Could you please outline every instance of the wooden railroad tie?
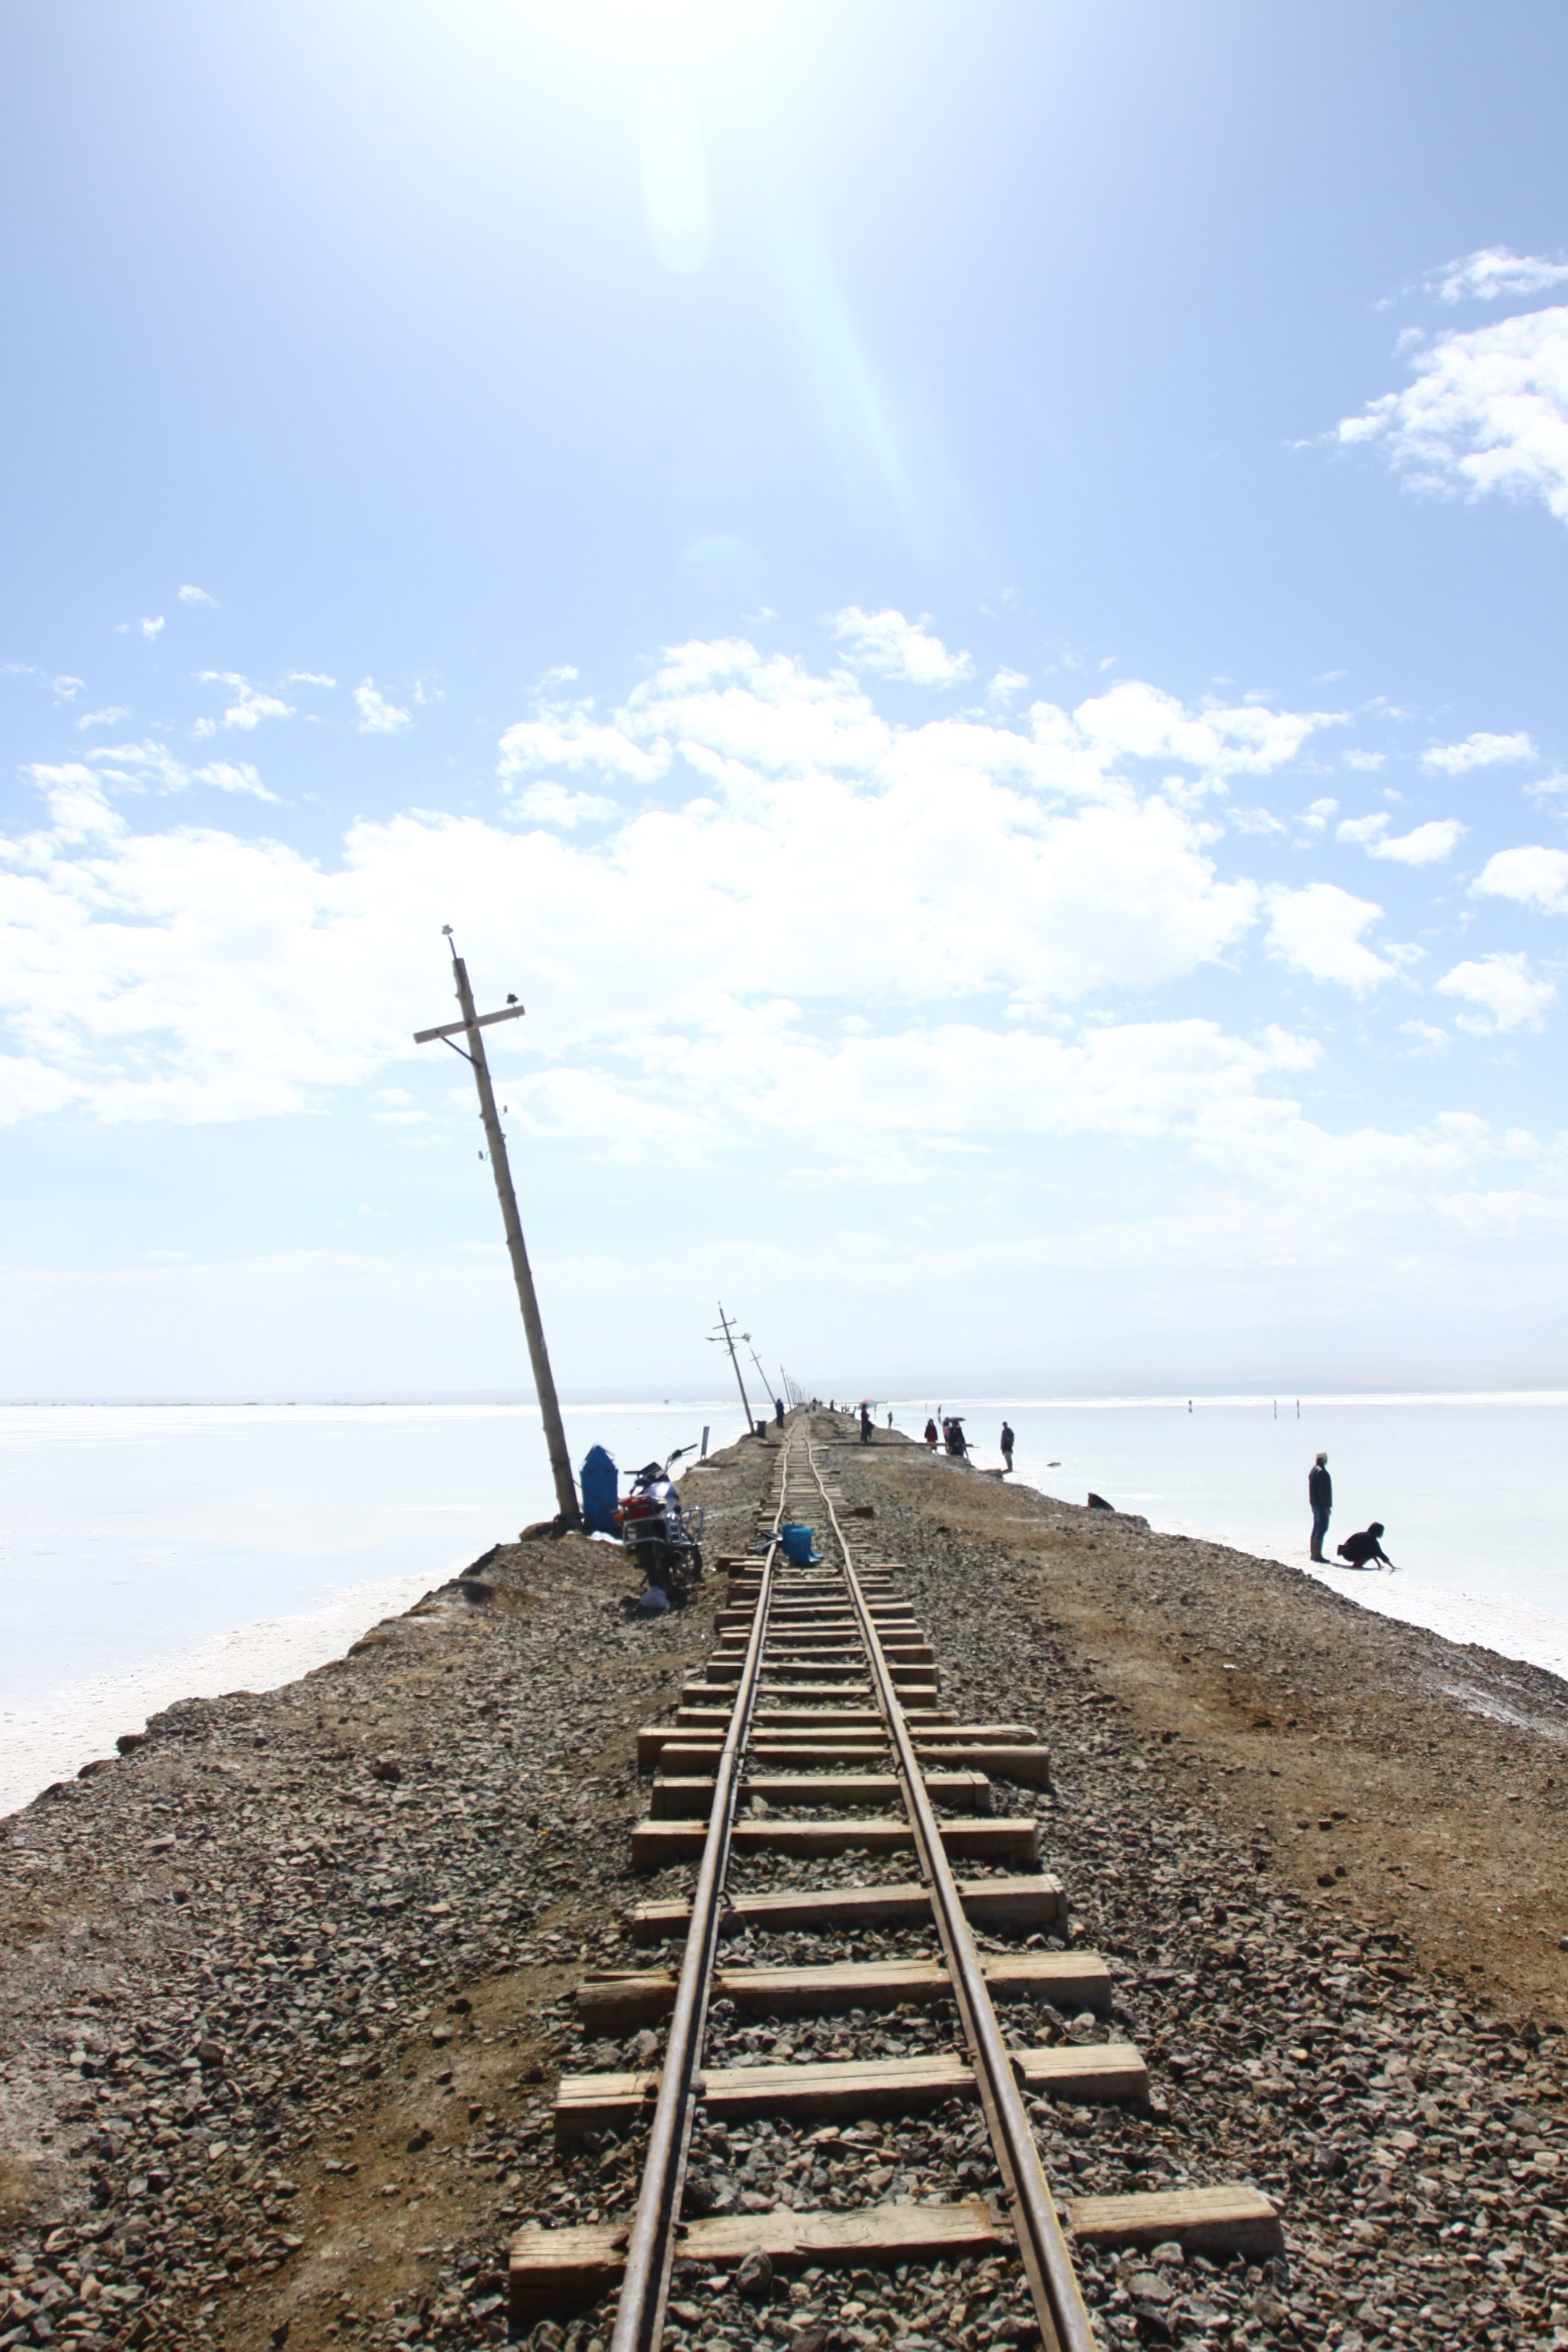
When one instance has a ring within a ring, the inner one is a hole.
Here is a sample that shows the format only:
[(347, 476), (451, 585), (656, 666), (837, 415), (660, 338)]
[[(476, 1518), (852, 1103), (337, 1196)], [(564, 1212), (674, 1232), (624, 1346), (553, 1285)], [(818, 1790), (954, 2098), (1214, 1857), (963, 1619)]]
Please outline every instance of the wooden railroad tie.
[[(742, 2011), (770, 2017), (816, 2015), (936, 2001), (951, 1996), (951, 1979), (942, 1962), (931, 1958), (844, 1962), (815, 1967), (718, 1968), (712, 1979), (712, 1999), (728, 1999)], [(1058, 2006), (1108, 2011), (1113, 1993), (1105, 1959), (1094, 1952), (1023, 1952), (984, 1955), (983, 1970), (994, 2000), (1046, 2000)], [(661, 2020), (673, 2006), (678, 1976), (672, 1969), (591, 1972), (576, 1988), (576, 2015), (586, 2031), (617, 2038)]]
[[(881, 1930), (911, 1926), (931, 1927), (932, 1916), (928, 1892), (917, 1880), (909, 1883), (744, 1895), (727, 1903), (721, 1922), (721, 1933), (742, 1933), (753, 1927), (764, 1933), (800, 1929), (815, 1933), (840, 1926)], [(1067, 1908), (1062, 1884), (1053, 1874), (1042, 1872), (1025, 1876), (959, 1881), (959, 1891), (967, 1917), (989, 1933), (1048, 1931), (1066, 1925)], [(642, 1904), (633, 1910), (630, 1922), (633, 1940), (643, 1944), (686, 1937), (691, 1919), (689, 1901), (679, 1899)]]
[[(901, 1783), (893, 1772), (774, 1772), (752, 1774), (742, 1786), (741, 1802), (761, 1798), (768, 1806), (829, 1806), (847, 1808), (895, 1805), (900, 1800)], [(709, 1818), (714, 1783), (711, 1776), (660, 1777), (652, 1783), (652, 1818), (656, 1820)], [(954, 1811), (985, 1813), (991, 1811), (992, 1786), (984, 1771), (932, 1771), (923, 1776), (932, 1800)]]
[[(866, 1653), (862, 1645), (837, 1632), (816, 1635), (805, 1634), (770, 1640), (763, 1668), (764, 1675), (785, 1664), (807, 1666), (842, 1664), (863, 1670)], [(936, 1664), (933, 1645), (922, 1641), (892, 1639), (882, 1642), (883, 1654), (892, 1668)], [(725, 1640), (708, 1654), (708, 1664), (732, 1664), (738, 1669), (743, 1662), (747, 1644)]]
[[(914, 1853), (913, 1833), (906, 1818), (869, 1816), (840, 1821), (737, 1819), (731, 1832), (731, 1848), (736, 1853), (820, 1857), (859, 1852), (879, 1854)], [(942, 1826), (942, 1842), (950, 1856), (1029, 1865), (1038, 1861), (1038, 1827), (1032, 1816), (946, 1821)], [(634, 1869), (655, 1871), (700, 1858), (706, 1835), (707, 1820), (648, 1820), (637, 1824), (632, 1838)]]
[[(858, 1622), (847, 1596), (842, 1592), (837, 1598), (826, 1595), (782, 1600), (775, 1594), (770, 1609), (770, 1628), (836, 1622), (854, 1626)], [(868, 1599), (867, 1606), (873, 1622), (910, 1628), (917, 1622), (912, 1603), (888, 1596)], [(749, 1624), (754, 1611), (754, 1600), (732, 1604), (720, 1612), (720, 1630), (737, 1631)]]
[[(1050, 1785), (1049, 1751), (1043, 1748), (1010, 1744), (984, 1745), (919, 1736), (914, 1743), (921, 1764), (948, 1765), (1036, 1786)], [(824, 1769), (871, 1759), (887, 1753), (887, 1741), (873, 1735), (857, 1736), (827, 1743), (799, 1736), (755, 1738), (748, 1748), (748, 1757), (754, 1765), (793, 1764)], [(684, 1775), (712, 1769), (721, 1751), (721, 1742), (712, 1737), (682, 1742), (678, 1736), (655, 1752), (663, 1771)]]
[[(885, 1745), (886, 1726), (877, 1710), (837, 1707), (810, 1708), (775, 1705), (758, 1708), (752, 1717), (752, 1739), (808, 1735), (865, 1738)], [(706, 1694), (713, 1705), (682, 1705), (676, 1709), (674, 1722), (645, 1725), (637, 1732), (637, 1769), (653, 1769), (665, 1745), (671, 1742), (708, 1738), (721, 1744), (732, 1712), (729, 1690), (719, 1688)], [(1020, 1727), (954, 1725), (948, 1711), (910, 1707), (904, 1710), (916, 1741), (944, 1739), (955, 1732), (979, 1739), (1031, 1744), (1034, 1736)]]
[[(867, 2117), (914, 2113), (977, 2095), (974, 2074), (967, 2059), (952, 2050), (900, 2058), (706, 2068), (699, 2095), (710, 2119), (727, 2122), (754, 2116)], [(1148, 2099), (1150, 2080), (1142, 2056), (1131, 2043), (1061, 2044), (1012, 2051), (1009, 2055), (1027, 2093), (1084, 2103), (1135, 2103)], [(658, 2070), (562, 2074), (556, 2091), (553, 2128), (558, 2147), (568, 2147), (589, 2131), (625, 2130), (658, 2098)]]
[[(763, 1688), (776, 1683), (804, 1683), (817, 1688), (852, 1687), (863, 1691), (869, 1690), (864, 1656), (839, 1652), (785, 1660), (770, 1654), (763, 1664)], [(889, 1661), (889, 1675), (897, 1692), (935, 1691), (938, 1682), (934, 1663), (900, 1663)], [(710, 1654), (706, 1663), (706, 1686), (738, 1683), (743, 1670), (742, 1656)]]
[[(714, 2269), (736, 2267), (752, 2252), (764, 2252), (777, 2269), (884, 2267), (1012, 2251), (1013, 2231), (982, 2199), (969, 2198), (943, 2205), (867, 2206), (846, 2210), (723, 2215), (694, 2220), (684, 2227), (680, 2255)], [(1062, 2200), (1069, 2242), (1143, 2248), (1175, 2240), (1188, 2253), (1242, 2254), (1259, 2260), (1283, 2251), (1283, 2237), (1276, 2208), (1256, 2189), (1242, 2185)], [(626, 2228), (614, 2221), (550, 2230), (525, 2229), (511, 2242), (509, 2315), (514, 2327), (530, 2327), (542, 2318), (586, 2308), (619, 2284), (624, 2272)]]
[[(773, 1693), (755, 1709), (752, 1720), (753, 1732), (763, 1733), (785, 1728), (831, 1731), (839, 1727), (886, 1729), (885, 1720), (874, 1706), (845, 1703), (845, 1694), (835, 1685), (820, 1695), (823, 1704), (804, 1705), (799, 1702), (814, 1698), (811, 1692)], [(707, 1727), (723, 1736), (733, 1710), (733, 1692), (726, 1685), (707, 1689), (699, 1685), (700, 1700), (676, 1709), (676, 1727)], [(904, 1705), (901, 1711), (914, 1736), (941, 1731), (954, 1724), (951, 1711), (921, 1703)], [(665, 1737), (671, 1727), (660, 1724), (644, 1727), (651, 1737)], [(988, 1735), (1004, 1736), (1008, 1727), (985, 1727)], [(1018, 1736), (1027, 1741), (1035, 1736), (1019, 1727)]]
[[(870, 1685), (863, 1671), (859, 1675), (828, 1683), (794, 1681), (787, 1690), (764, 1687), (764, 1696), (773, 1706), (784, 1701), (799, 1702), (810, 1699), (828, 1700), (841, 1706), (846, 1699), (865, 1704), (870, 1698)], [(693, 1706), (733, 1705), (734, 1690), (730, 1683), (700, 1680), (689, 1681), (682, 1688), (682, 1704)], [(907, 1695), (918, 1701), (935, 1696), (934, 1686), (928, 1682), (920, 1692)], [(906, 1705), (905, 1713), (912, 1720), (921, 1709)]]

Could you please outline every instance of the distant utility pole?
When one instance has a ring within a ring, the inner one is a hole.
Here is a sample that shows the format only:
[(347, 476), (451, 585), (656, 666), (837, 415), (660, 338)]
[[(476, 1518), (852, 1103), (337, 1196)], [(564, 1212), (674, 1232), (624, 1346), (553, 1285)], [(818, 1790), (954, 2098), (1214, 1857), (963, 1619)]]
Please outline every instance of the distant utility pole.
[[(727, 1345), (737, 1381), (745, 1415), (747, 1434), (753, 1433), (755, 1425), (746, 1394), (731, 1333), (731, 1323), (725, 1316), (721, 1299), (719, 1303), (720, 1321), (720, 1331), (710, 1335), (710, 1343), (718, 1343), (721, 1332), (723, 1344)], [(739, 1335), (743, 1342), (749, 1344), (750, 1335), (743, 1332)]]
[[(540, 1313), (481, 1035), (482, 1027), (524, 1016), (525, 1007), (510, 996), (506, 1009), (478, 1017), (465, 964), (451, 943), (451, 955), (463, 1020), (415, 1034), (415, 1043), (440, 1040), (470, 1062), (475, 1075), (484, 1127), (522, 1316), (562, 1522), (567, 1528), (581, 1527), (581, 1515)], [(468, 1050), (454, 1042), (460, 1033), (468, 1037)], [(452, 943), (450, 925), (443, 927), (443, 935)]]

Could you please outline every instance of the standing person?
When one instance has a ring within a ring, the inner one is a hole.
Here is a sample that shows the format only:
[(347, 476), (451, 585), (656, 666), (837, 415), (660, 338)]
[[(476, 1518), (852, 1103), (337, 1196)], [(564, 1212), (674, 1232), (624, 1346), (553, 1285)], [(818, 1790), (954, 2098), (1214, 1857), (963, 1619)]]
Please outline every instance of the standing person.
[(863, 1402), (860, 1407), (860, 1442), (864, 1444), (869, 1444), (871, 1441), (872, 1430), (871, 1417), (868, 1403)]
[(1010, 1474), (1013, 1468), (1013, 1455), (1015, 1442), (1015, 1433), (1005, 1419), (1001, 1430), (1000, 1444), (1006, 1472)]
[(887, 1417), (887, 1426), (889, 1431), (892, 1431), (894, 1424), (894, 1417), (892, 1412), (889, 1411)]
[(783, 1400), (775, 1398), (775, 1422), (778, 1428), (782, 1430), (784, 1424), (785, 1410)]
[(1309, 1476), (1309, 1500), (1312, 1514), (1310, 1555), (1312, 1561), (1327, 1565), (1322, 1546), (1328, 1530), (1332, 1507), (1332, 1486), (1327, 1465), (1327, 1453), (1320, 1450)]
[(938, 1444), (939, 1433), (934, 1419), (929, 1417), (924, 1431), (924, 1440), (929, 1449), (934, 1454)]

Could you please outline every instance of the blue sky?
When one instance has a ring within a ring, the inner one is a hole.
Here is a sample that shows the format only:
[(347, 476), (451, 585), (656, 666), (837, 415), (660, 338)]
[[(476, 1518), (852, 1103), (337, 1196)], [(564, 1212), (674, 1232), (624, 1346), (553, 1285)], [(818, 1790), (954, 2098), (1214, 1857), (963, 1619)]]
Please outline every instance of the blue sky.
[(510, 1387), (526, 1375), (466, 1070), (409, 1036), (449, 1010), (441, 924), (453, 923), (482, 1002), (529, 1005), (495, 1053), (530, 1240), (565, 1385), (665, 1394), (706, 1378), (717, 1294), (805, 1381), (827, 1389), (1536, 1384), (1563, 1379), (1568, 736), (1561, 650), (1568, 523), (1568, 236), (1556, 113), (1568, 35), (1557, 7), (360, 7), (13, 8), (4, 37), (5, 571), (0, 585), (0, 1117), (5, 1118), (0, 1389), (12, 1395)]

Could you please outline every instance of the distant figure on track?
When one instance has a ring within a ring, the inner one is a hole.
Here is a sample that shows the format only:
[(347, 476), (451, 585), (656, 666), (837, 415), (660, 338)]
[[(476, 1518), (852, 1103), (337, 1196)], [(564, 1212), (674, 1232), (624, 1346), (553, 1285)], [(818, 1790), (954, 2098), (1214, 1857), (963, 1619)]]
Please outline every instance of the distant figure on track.
[(1320, 1450), (1309, 1476), (1309, 1501), (1313, 1515), (1309, 1554), (1312, 1561), (1325, 1565), (1323, 1544), (1328, 1529), (1332, 1506), (1332, 1486), (1327, 1465), (1327, 1453)]
[(1006, 1472), (1010, 1474), (1013, 1468), (1013, 1454), (1015, 1444), (1015, 1433), (1005, 1419), (1002, 1427), (1000, 1440), (1000, 1445)]
[(1352, 1567), (1362, 1570), (1371, 1567), (1374, 1561), (1392, 1569), (1394, 1565), (1382, 1549), (1380, 1539), (1385, 1531), (1383, 1522), (1372, 1522), (1364, 1531), (1353, 1533), (1337, 1547), (1337, 1553)]
[(860, 1408), (860, 1442), (864, 1444), (870, 1444), (872, 1433), (872, 1424), (869, 1405), (863, 1402)]
[(782, 1431), (784, 1424), (785, 1410), (783, 1399), (775, 1399), (774, 1412), (776, 1426)]
[(924, 1431), (924, 1440), (929, 1449), (934, 1454), (938, 1444), (939, 1434), (934, 1419), (929, 1417)]

